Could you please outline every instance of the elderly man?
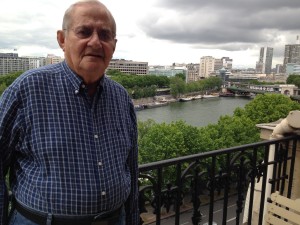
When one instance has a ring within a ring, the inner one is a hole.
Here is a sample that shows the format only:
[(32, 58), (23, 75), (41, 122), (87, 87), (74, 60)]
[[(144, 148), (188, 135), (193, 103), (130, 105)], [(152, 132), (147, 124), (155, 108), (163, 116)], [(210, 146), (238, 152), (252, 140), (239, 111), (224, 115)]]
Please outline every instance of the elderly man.
[[(68, 8), (64, 16), (62, 30), (57, 31), (57, 40), (65, 55), (65, 62), (28, 71), (21, 75), (2, 95), (0, 101), (0, 225), (6, 225), (9, 220), (9, 225), (35, 225), (39, 224), (52, 225), (119, 225), (123, 224), (134, 225), (139, 224), (137, 179), (138, 175), (137, 152), (137, 132), (136, 117), (133, 105), (125, 89), (105, 76), (105, 70), (108, 66), (116, 47), (116, 26), (115, 21), (109, 10), (100, 1), (90, 0), (76, 2)], [(9, 170), (10, 176), (10, 186), (12, 193), (12, 209), (7, 219), (8, 206), (7, 189), (5, 183), (5, 177)]]

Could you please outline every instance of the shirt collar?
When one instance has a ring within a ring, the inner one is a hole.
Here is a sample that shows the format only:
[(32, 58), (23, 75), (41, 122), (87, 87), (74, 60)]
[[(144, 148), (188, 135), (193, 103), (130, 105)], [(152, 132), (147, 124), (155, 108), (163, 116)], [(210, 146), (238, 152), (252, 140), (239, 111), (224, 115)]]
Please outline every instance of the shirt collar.
[[(65, 60), (64, 60), (62, 64), (63, 68), (64, 68), (65, 74), (67, 78), (70, 82), (72, 85), (74, 89), (74, 93), (76, 94), (80, 93), (80, 90), (85, 87), (83, 82), (82, 78), (72, 71), (70, 67), (67, 64)], [(101, 90), (102, 90), (104, 85), (104, 81), (105, 73), (101, 78), (99, 82), (100, 91)]]

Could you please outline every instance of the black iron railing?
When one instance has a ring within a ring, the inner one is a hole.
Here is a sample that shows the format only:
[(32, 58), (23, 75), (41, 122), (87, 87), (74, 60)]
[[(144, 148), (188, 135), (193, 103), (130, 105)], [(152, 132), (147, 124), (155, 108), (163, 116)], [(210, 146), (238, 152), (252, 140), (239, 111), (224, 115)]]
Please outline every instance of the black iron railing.
[[(267, 192), (266, 186), (269, 185), (272, 193), (276, 190), (290, 198), (292, 192), (297, 140), (300, 140), (300, 136), (290, 136), (274, 140), (270, 140), (226, 149), (213, 151), (140, 165), (139, 169), (140, 173), (139, 177), (140, 189), (139, 206), (141, 214), (141, 224), (161, 224), (165, 216), (172, 215), (173, 220), (172, 224), (178, 225), (183, 222), (181, 220), (182, 211), (187, 210), (190, 214), (190, 223), (196, 225), (205, 223), (210, 224), (227, 224), (229, 217), (228, 215), (234, 211), (234, 224), (242, 224), (243, 217), (246, 217), (248, 225), (254, 224), (252, 221), (252, 215), (255, 189), (254, 188), (256, 183), (261, 182), (263, 188), (260, 194), (260, 208), (258, 222), (254, 222), (260, 225), (263, 221), (264, 206)], [(221, 214), (216, 218), (214, 211), (217, 201), (221, 201)], [(271, 166), (274, 170), (270, 178), (266, 178)], [(229, 204), (234, 201), (234, 209), (229, 208)], [(247, 191), (248, 191), (248, 197), (247, 206), (245, 203)], [(274, 153), (274, 160), (268, 157)], [(205, 210), (207, 210), (207, 216), (203, 216)], [(154, 215), (148, 219), (146, 215)]]

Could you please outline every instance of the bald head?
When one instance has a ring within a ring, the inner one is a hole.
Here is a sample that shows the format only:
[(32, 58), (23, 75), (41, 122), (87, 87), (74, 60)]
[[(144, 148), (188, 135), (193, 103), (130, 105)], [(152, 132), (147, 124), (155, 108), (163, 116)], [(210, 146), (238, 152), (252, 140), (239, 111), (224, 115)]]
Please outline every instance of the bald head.
[(99, 10), (99, 14), (100, 13), (106, 14), (111, 21), (112, 27), (112, 31), (115, 38), (116, 34), (116, 24), (114, 18), (111, 13), (104, 4), (97, 0), (81, 0), (73, 4), (66, 10), (63, 18), (62, 29), (65, 30), (71, 27), (74, 18), (73, 17), (75, 14), (76, 9), (77, 9), (80, 7), (87, 5), (91, 5), (100, 6), (101, 10), (101, 13)]

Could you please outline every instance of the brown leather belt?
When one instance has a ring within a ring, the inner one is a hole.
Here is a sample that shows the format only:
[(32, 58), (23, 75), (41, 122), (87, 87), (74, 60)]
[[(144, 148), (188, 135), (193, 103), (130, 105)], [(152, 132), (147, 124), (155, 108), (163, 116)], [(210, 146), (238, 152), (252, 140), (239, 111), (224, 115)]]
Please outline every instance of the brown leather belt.
[(114, 225), (119, 221), (121, 213), (121, 208), (118, 209), (112, 212), (111, 212), (104, 214), (99, 214), (88, 216), (72, 216), (54, 215), (35, 211), (24, 206), (16, 201), (14, 201), (14, 206), (17, 211), (26, 218), (40, 225)]

